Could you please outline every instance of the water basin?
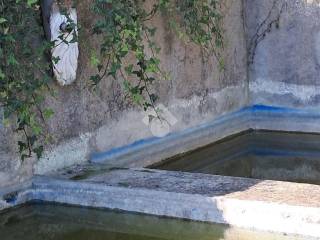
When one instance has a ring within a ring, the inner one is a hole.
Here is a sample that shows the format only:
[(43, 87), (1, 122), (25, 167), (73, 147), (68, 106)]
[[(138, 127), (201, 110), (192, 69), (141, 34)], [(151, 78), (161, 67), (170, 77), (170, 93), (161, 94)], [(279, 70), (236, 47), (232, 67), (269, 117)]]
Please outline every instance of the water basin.
[(219, 141), (190, 152), (176, 156), (153, 165), (150, 168), (175, 171), (193, 172), (220, 175), (241, 177), (263, 179), (297, 182), (304, 183), (320, 184), (320, 134), (290, 132), (266, 131), (262, 130), (256, 131), (250, 130), (226, 138)]

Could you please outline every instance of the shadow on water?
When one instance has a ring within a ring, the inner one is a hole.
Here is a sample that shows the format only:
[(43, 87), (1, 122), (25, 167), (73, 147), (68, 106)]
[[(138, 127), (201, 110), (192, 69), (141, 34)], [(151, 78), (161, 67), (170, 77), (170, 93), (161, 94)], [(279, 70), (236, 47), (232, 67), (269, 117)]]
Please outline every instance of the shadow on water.
[(236, 240), (243, 240), (258, 239), (260, 240), (291, 239), (285, 236), (265, 233), (258, 233), (250, 231), (231, 228), (223, 225), (217, 225), (179, 220), (160, 218), (151, 216), (114, 212), (102, 210), (81, 208), (76, 207), (38, 204), (25, 206), (0, 215), (0, 235), (2, 240), (15, 240), (19, 239), (28, 240), (38, 240), (42, 239), (51, 240), (170, 240)]
[(164, 170), (193, 172), (220, 175), (273, 180), (287, 181), (316, 184), (320, 184), (320, 134), (291, 132), (269, 131), (260, 130), (256, 131), (250, 130), (227, 138), (191, 152), (174, 157), (149, 167)]

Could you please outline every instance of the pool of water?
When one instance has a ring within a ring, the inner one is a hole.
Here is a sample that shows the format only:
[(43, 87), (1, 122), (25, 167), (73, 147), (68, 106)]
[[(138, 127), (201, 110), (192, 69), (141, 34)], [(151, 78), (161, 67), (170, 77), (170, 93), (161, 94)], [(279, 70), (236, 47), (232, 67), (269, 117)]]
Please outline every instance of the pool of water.
[(247, 230), (232, 228), (222, 225), (218, 225), (163, 218), (150, 216), (116, 212), (94, 209), (89, 209), (76, 207), (41, 204), (34, 204), (10, 210), (6, 212), (0, 213), (0, 239), (4, 240), (96, 240), (192, 240), (290, 240), (288, 239), (304, 240), (308, 238), (287, 236), (281, 234), (261, 233)]
[(232, 136), (228, 137), (222, 140), (188, 153), (176, 156), (149, 167), (158, 169), (178, 171), (194, 172), (211, 174), (252, 178), (289, 181), (307, 183), (320, 184), (320, 134), (314, 134), (299, 133), (289, 132), (260, 131), (251, 130)]

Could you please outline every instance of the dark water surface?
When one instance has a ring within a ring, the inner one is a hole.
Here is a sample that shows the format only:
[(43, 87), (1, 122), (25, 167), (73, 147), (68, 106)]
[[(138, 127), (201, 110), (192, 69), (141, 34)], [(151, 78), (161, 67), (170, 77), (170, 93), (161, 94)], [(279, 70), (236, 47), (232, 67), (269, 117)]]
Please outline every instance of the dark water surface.
[(320, 134), (312, 134), (288, 132), (264, 131), (255, 131), (251, 130), (229, 137), (217, 142), (188, 153), (179, 155), (152, 166), (152, 168), (167, 170), (193, 172), (221, 175), (262, 179), (279, 180), (318, 184), (320, 184)]
[(39, 204), (25, 206), (0, 214), (0, 239), (5, 240), (107, 240), (192, 240), (277, 240), (285, 240), (294, 239), (301, 240), (307, 238), (287, 236), (279, 234), (261, 233), (245, 230), (232, 228), (222, 225), (218, 225), (155, 217), (151, 216), (115, 212), (103, 210), (80, 208), (76, 207)]

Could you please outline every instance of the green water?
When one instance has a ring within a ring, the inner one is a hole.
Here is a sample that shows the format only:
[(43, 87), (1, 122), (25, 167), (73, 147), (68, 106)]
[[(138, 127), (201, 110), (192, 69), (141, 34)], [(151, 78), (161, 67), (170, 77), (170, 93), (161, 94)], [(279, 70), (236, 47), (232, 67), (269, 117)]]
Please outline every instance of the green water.
[(269, 131), (247, 131), (240, 134), (228, 137), (219, 141), (193, 151), (173, 157), (150, 167), (165, 170), (192, 172), (221, 175), (262, 179), (278, 180), (298, 182), (320, 184), (320, 134), (311, 134), (291, 132)]
[(246, 230), (231, 228), (226, 226), (162, 218), (150, 216), (115, 212), (102, 210), (40, 204), (41, 205), (29, 205), (0, 214), (0, 239), (5, 240), (107, 240), (192, 240), (278, 240), (291, 240), (295, 239), (300, 240), (308, 238), (288, 236), (277, 234), (259, 233)]

